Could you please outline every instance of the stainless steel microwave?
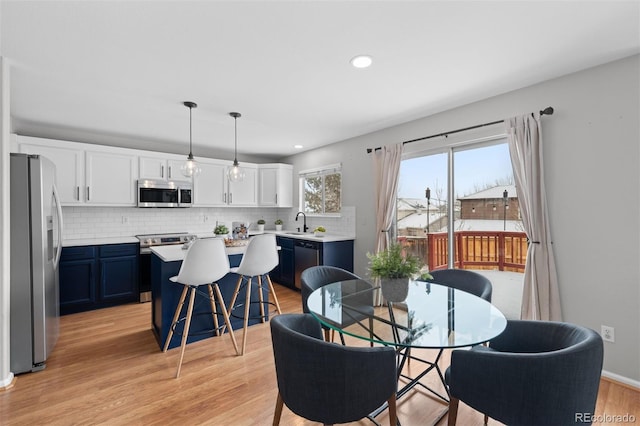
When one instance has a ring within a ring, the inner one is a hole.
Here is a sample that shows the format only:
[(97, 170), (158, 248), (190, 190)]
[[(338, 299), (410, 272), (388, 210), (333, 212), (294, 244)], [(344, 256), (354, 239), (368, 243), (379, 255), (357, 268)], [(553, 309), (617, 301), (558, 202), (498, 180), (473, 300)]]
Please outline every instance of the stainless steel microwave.
[(192, 203), (192, 183), (185, 181), (142, 180), (138, 180), (137, 188), (138, 192), (138, 199), (137, 206), (145, 208), (157, 207), (170, 208), (180, 208), (191, 207)]

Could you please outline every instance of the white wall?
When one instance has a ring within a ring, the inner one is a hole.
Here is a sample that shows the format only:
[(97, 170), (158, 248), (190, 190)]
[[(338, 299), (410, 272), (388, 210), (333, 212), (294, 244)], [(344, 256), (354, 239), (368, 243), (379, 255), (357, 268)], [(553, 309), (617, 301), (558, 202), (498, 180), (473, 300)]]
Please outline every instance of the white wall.
[(615, 378), (640, 386), (640, 142), (639, 118), (640, 114), (639, 59), (638, 55), (454, 109), (418, 120), (297, 155), (283, 160), (294, 165), (294, 175), (301, 170), (339, 162), (343, 164), (343, 204), (356, 206), (356, 274), (367, 275), (366, 253), (374, 249), (375, 227), (371, 164), (366, 149), (492, 121), (553, 106), (556, 112), (552, 117), (543, 117), (545, 175), (552, 232), (558, 270), (564, 320), (599, 330), (602, 324), (615, 327), (616, 343), (605, 343), (605, 370)]

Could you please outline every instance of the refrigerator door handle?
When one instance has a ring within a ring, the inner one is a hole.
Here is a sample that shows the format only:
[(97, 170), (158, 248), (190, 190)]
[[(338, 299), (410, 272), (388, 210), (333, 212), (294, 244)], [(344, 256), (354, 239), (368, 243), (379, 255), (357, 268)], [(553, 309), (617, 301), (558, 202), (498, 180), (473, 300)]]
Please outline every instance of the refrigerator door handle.
[(57, 252), (54, 261), (54, 267), (57, 268), (60, 260), (62, 249), (63, 220), (62, 215), (62, 210), (60, 200), (60, 198), (58, 194), (56, 185), (54, 183), (53, 187), (53, 194), (56, 204), (58, 223), (57, 230), (58, 228), (58, 241)]

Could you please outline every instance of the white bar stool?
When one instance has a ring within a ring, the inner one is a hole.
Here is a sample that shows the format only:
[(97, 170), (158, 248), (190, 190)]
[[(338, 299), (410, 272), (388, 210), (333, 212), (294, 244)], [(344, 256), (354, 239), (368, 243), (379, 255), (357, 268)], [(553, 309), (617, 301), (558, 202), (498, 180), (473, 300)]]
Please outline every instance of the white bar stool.
[[(240, 275), (229, 307), (229, 311), (232, 316), (237, 298), (244, 281), (246, 289), (246, 294), (244, 308), (244, 322), (242, 347), (240, 355), (244, 354), (246, 345), (249, 316), (249, 308), (251, 303), (259, 303), (260, 311), (260, 319), (264, 323), (269, 313), (265, 314), (265, 304), (275, 306), (279, 315), (281, 311), (278, 300), (268, 273), (276, 267), (279, 262), (277, 250), (276, 238), (275, 234), (261, 234), (252, 237), (242, 258), (240, 265), (236, 268), (231, 268), (230, 272), (235, 273)], [(273, 298), (273, 303), (263, 300), (262, 275), (266, 275), (268, 285), (268, 289)], [(259, 302), (251, 302), (251, 287), (253, 277), (257, 277)]]
[[(192, 316), (196, 292), (199, 286), (206, 285), (208, 289), (208, 297), (210, 302), (215, 331), (218, 336), (221, 328), (224, 332), (224, 327), (218, 327), (218, 315), (222, 315), (237, 355), (238, 348), (225, 304), (217, 282), (229, 272), (229, 262), (223, 239), (210, 239), (201, 239), (194, 241), (185, 256), (177, 276), (171, 277), (170, 281), (184, 285), (164, 347), (162, 352), (166, 352), (174, 333), (177, 324), (181, 321), (185, 320), (181, 343), (181, 351), (177, 367), (176, 378), (179, 377)], [(179, 318), (189, 289), (190, 293), (186, 316)], [(220, 314), (216, 308), (216, 297), (220, 308)]]

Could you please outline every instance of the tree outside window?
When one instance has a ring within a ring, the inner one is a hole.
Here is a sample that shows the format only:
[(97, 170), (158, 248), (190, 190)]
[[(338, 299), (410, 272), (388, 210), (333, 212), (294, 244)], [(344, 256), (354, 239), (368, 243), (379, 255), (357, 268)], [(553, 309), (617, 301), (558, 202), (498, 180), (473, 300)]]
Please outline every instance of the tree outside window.
[(316, 214), (339, 214), (341, 210), (341, 172), (334, 168), (308, 173), (301, 173), (302, 199), (302, 209), (305, 213)]

